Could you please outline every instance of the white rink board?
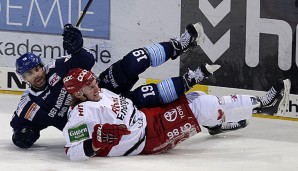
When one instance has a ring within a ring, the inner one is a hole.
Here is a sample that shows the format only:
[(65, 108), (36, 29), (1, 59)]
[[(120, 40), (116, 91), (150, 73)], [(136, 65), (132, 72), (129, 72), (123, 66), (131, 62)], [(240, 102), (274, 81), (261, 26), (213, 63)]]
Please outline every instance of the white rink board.
[[(24, 83), (26, 82), (22, 82), (21, 77), (16, 74), (15, 69), (16, 68), (0, 67), (0, 90), (18, 91), (25, 91), (25, 90), (28, 86), (28, 85)], [(22, 86), (20, 86), (21, 83)], [(18, 85), (19, 84), (19, 87)]]
[[(168, 41), (171, 37), (180, 37), (181, 7), (181, 0), (164, 0), (160, 1), (134, 0), (116, 1), (110, 0), (110, 11), (107, 20), (109, 20), (109, 38), (104, 38), (84, 37), (84, 46), (89, 49), (94, 49), (92, 51), (96, 58), (97, 62), (93, 68), (96, 74), (103, 71), (113, 63), (117, 61), (132, 50), (146, 46), (153, 43)], [(52, 16), (58, 13), (57, 10), (50, 14), (46, 11), (41, 11), (44, 19), (49, 15), (51, 20), (45, 23), (45, 28), (40, 28), (41, 30), (48, 29), (50, 23), (55, 23), (55, 26), (60, 25), (61, 29), (57, 34), (37, 33), (12, 30), (6, 30), (0, 29), (0, 38), (1, 42), (0, 51), (0, 67), (15, 67), (15, 59), (27, 51), (32, 51), (36, 54), (41, 56), (42, 60), (46, 64), (62, 55), (62, 39), (63, 25), (69, 21), (62, 20), (62, 27), (59, 21)], [(27, 8), (24, 7), (27, 5), (24, 1), (18, 2), (14, 1), (0, 2), (0, 11), (9, 7), (10, 10), (2, 20), (7, 20), (5, 26), (14, 24), (19, 26), (20, 30), (25, 29), (27, 19), (35, 20), (40, 23), (40, 16), (31, 16)], [(175, 60), (171, 60), (157, 69), (149, 69), (140, 77), (149, 78), (163, 79), (169, 76), (177, 76), (179, 73), (179, 59)], [(92, 16), (92, 10), (96, 10), (94, 6), (91, 6), (80, 27), (83, 35), (91, 32), (86, 28), (87, 22)], [(68, 1), (74, 6), (79, 1)], [(65, 1), (53, 1), (53, 2), (65, 3)], [(163, 74), (159, 74), (159, 70), (163, 70)], [(43, 3), (39, 3), (39, 6), (43, 7)], [(38, 6), (34, 2), (33, 7)], [(16, 13), (20, 11), (23, 15)], [(92, 5), (98, 3), (94, 1)], [(75, 20), (70, 22), (74, 24)], [(73, 12), (78, 9), (74, 8)], [(68, 14), (62, 13), (63, 16)], [(57, 8), (57, 4), (53, 7)]]
[[(21, 81), (20, 77), (15, 73), (15, 69), (13, 68), (0, 67), (0, 90), (17, 91), (25, 91), (25, 88), (18, 87), (18, 84), (21, 84)], [(261, 96), (265, 94), (265, 92), (263, 91), (246, 90), (242, 89), (227, 88), (223, 87), (208, 86), (208, 94), (219, 96), (231, 95), (236, 94), (243, 94)], [(298, 118), (298, 95), (295, 95), (291, 94), (289, 98), (289, 106), (287, 106), (287, 110), (284, 116), (285, 117)], [(142, 78), (140, 78), (140, 79), (133, 88), (133, 89), (141, 85), (146, 84), (146, 79)], [(14, 74), (14, 77), (10, 76)], [(25, 83), (23, 82), (22, 82), (23, 85)], [(28, 87), (28, 85), (25, 86)]]

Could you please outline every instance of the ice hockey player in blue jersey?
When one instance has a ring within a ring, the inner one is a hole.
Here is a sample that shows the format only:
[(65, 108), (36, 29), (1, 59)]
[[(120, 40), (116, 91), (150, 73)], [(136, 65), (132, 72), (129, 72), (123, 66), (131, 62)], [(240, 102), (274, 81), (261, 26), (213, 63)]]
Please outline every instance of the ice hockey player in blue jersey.
[(63, 78), (72, 68), (81, 67), (87, 69), (91, 69), (95, 63), (94, 56), (87, 50), (83, 48), (83, 40), (81, 32), (67, 23), (64, 28), (63, 37), (63, 47), (69, 55), (54, 60), (47, 65), (43, 64), (40, 57), (30, 52), (24, 54), (16, 60), (16, 71), (22, 78), (26, 82), (31, 86), (22, 96), (10, 124), (13, 129), (13, 133), (12, 140), (15, 145), (21, 148), (30, 148), (36, 140), (40, 137), (40, 131), (50, 126), (53, 126), (60, 130), (62, 130), (67, 120), (66, 114), (71, 102), (71, 96), (66, 91), (63, 85)]
[[(46, 66), (44, 66), (39, 57), (31, 53), (26, 53), (16, 60), (16, 69), (18, 74), (30, 85), (30, 89), (26, 91), (22, 97), (11, 122), (14, 132), (12, 138), (14, 144), (21, 148), (30, 148), (40, 136), (40, 131), (50, 126), (54, 126), (61, 131), (67, 122), (66, 113), (71, 103), (71, 96), (67, 93), (63, 87), (62, 79), (68, 72), (72, 68), (81, 68), (90, 70), (94, 64), (94, 60), (93, 55), (83, 48), (83, 41), (81, 32), (70, 25), (66, 25), (63, 35), (63, 47), (71, 56), (55, 60)], [(194, 85), (202, 81), (207, 75), (218, 69), (218, 65), (203, 65), (195, 71), (190, 71), (182, 77), (173, 78), (165, 80), (158, 84), (146, 85), (140, 87), (134, 91), (130, 91), (131, 87), (135, 84), (138, 79), (138, 75), (151, 66), (153, 67), (161, 65), (170, 59), (176, 59), (179, 55), (196, 46), (204, 41), (204, 34), (202, 25), (199, 23), (194, 24), (189, 24), (184, 32), (179, 39), (172, 39), (167, 42), (158, 43), (134, 50), (129, 53), (120, 60), (112, 65), (99, 75), (97, 79), (98, 85), (116, 93), (122, 93), (122, 95), (133, 100), (139, 108), (156, 106), (161, 103), (168, 103), (176, 99), (182, 94)], [(155, 93), (150, 98), (146, 98), (146, 93)], [(174, 83), (180, 86), (175, 88)], [(209, 66), (209, 72), (205, 69)], [(203, 72), (207, 72), (204, 76)]]

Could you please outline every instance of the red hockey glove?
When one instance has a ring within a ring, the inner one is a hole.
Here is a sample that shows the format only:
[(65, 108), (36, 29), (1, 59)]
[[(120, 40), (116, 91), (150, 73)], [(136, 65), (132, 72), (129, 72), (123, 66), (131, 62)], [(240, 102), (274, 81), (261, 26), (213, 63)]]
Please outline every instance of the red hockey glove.
[(110, 147), (118, 145), (123, 135), (127, 135), (131, 133), (126, 127), (126, 126), (122, 124), (120, 125), (115, 124), (111, 124), (105, 123), (107, 124), (96, 124), (94, 127), (94, 131), (92, 134), (92, 143), (95, 148), (99, 148), (102, 149), (108, 147), (106, 146), (110, 146)]

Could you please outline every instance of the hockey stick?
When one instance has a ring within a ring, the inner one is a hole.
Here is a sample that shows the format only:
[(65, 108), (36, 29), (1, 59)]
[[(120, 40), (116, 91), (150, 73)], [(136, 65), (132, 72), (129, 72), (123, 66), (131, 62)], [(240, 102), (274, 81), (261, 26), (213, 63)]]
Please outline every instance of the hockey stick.
[(88, 9), (93, 1), (94, 0), (89, 0), (84, 9), (83, 10), (83, 11), (80, 16), (77, 22), (76, 23), (76, 27), (78, 27), (79, 26), (81, 22), (88, 10)]

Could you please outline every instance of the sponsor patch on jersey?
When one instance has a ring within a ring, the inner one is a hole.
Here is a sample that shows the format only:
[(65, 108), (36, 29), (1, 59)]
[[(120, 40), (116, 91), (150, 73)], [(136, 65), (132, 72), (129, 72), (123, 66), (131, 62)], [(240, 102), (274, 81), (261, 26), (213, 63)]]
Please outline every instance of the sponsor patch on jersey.
[(16, 110), (16, 114), (19, 116), (20, 116), (20, 112), (21, 113), (23, 109), (30, 100), (29, 96), (25, 95), (23, 96), (22, 97), (19, 104), (18, 105)]
[(79, 125), (68, 129), (68, 131), (70, 143), (77, 142), (84, 140), (89, 138), (89, 132), (86, 124), (81, 124)]
[(79, 113), (79, 116), (84, 116), (84, 110), (83, 105), (79, 104), (77, 109)]
[(58, 76), (55, 72), (49, 79), (49, 85), (54, 86), (61, 78), (62, 77)]
[(178, 106), (174, 108), (169, 110), (168, 111), (164, 113), (164, 118), (169, 122), (175, 122), (178, 116), (178, 119), (183, 119), (185, 118), (185, 114), (183, 109), (182, 106)]
[(35, 103), (33, 103), (29, 108), (26, 113), (24, 117), (26, 119), (32, 121), (37, 112), (40, 108), (40, 106)]
[(174, 122), (176, 120), (178, 113), (177, 115), (177, 110), (176, 109), (172, 109), (170, 110), (165, 113), (164, 114), (164, 118), (169, 122)]

